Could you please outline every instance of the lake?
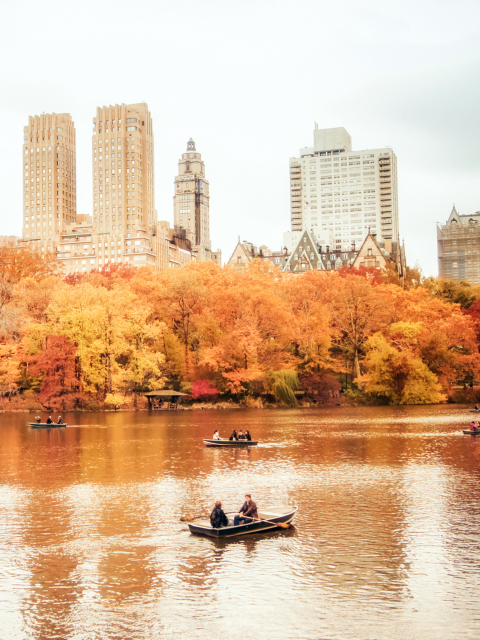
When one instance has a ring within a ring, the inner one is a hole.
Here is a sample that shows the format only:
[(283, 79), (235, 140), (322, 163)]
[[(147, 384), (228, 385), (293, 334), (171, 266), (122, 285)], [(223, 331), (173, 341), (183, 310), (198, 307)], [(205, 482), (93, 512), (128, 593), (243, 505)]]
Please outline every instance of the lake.
[[(68, 413), (66, 429), (36, 430), (26, 426), (30, 413), (1, 414), (0, 481), (0, 639), (143, 640), (157, 638), (222, 639), (381, 640), (478, 638), (480, 634), (480, 438), (461, 434), (473, 415), (462, 405), (262, 410), (92, 413)], [(239, 510), (248, 491), (260, 509), (273, 504), (299, 505), (293, 528), (221, 541), (194, 536), (180, 520), (181, 515), (209, 513), (215, 500), (222, 499), (225, 511)], [(203, 446), (202, 438), (211, 437), (215, 428), (228, 437), (233, 429), (248, 428), (260, 445), (246, 450), (211, 449)]]

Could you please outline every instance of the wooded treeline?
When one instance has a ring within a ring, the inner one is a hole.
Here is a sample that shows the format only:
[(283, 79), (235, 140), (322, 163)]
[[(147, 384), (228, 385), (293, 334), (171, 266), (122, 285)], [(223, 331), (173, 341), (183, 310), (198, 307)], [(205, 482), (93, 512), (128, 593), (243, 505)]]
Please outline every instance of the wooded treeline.
[(5, 410), (22, 401), (39, 402), (45, 410), (114, 406), (134, 402), (141, 392), (167, 387), (181, 390), (197, 399), (232, 398), (253, 406), (267, 396), (293, 405), (300, 389), (312, 400), (322, 401), (341, 391), (358, 400), (398, 404), (435, 403), (446, 399), (454, 386), (475, 384), (479, 372), (480, 287), (422, 278), (418, 270), (409, 270), (406, 284), (400, 285), (394, 272), (343, 269), (337, 272), (309, 272), (294, 276), (282, 273), (268, 262), (253, 261), (244, 273), (203, 262), (158, 273), (151, 270), (114, 266), (107, 270), (63, 277), (54, 256), (42, 256), (22, 245), (0, 247), (0, 399)]

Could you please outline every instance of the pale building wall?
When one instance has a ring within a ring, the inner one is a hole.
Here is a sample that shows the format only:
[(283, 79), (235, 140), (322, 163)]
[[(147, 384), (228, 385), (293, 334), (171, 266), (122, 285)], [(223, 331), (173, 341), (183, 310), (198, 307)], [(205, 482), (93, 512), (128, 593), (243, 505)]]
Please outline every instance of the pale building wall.
[(348, 248), (354, 241), (358, 246), (370, 228), (382, 240), (397, 240), (399, 232), (398, 215), (397, 161), (394, 152), (388, 148), (352, 151), (350, 135), (342, 128), (314, 131), (315, 147), (302, 149), (300, 157), (290, 159), (291, 223), (291, 232), (300, 232), (308, 228), (320, 236), (322, 231), (331, 231), (334, 237), (334, 245), (337, 250)]
[(368, 235), (360, 249), (352, 266), (355, 268), (362, 266), (367, 268), (370, 267), (374, 267), (378, 269), (384, 269), (387, 263), (387, 259), (371, 235)]
[(473, 284), (480, 284), (480, 260), (479, 256), (480, 242), (480, 212), (476, 212), (471, 215), (459, 215), (454, 206), (446, 225), (437, 224), (438, 276), (442, 278), (457, 281), (465, 280)]
[(24, 129), (23, 154), (23, 223), (22, 238), (27, 241), (34, 241), (45, 248), (53, 249), (66, 225), (74, 223), (76, 214), (76, 144), (74, 123), (70, 115), (66, 113), (59, 114), (51, 113), (38, 116), (30, 116), (28, 125)]

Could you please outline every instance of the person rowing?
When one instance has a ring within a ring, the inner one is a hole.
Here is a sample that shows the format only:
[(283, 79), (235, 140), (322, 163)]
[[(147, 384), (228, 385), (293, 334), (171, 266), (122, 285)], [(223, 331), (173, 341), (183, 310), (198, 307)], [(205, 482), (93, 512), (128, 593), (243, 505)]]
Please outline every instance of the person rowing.
[(63, 424), (62, 417), (60, 416), (58, 416), (58, 419), (57, 424)]
[(36, 416), (35, 419), (36, 423), (41, 423), (41, 418), (40, 416)]
[(53, 424), (53, 421), (51, 415), (49, 415), (47, 419), (46, 424)]
[(219, 431), (217, 430), (216, 429), (213, 435), (213, 439), (216, 440), (221, 440), (221, 438), (219, 434)]
[(480, 411), (479, 407), (477, 406), (479, 405), (475, 405), (474, 411), (475, 410), (476, 411)]
[(245, 524), (251, 522), (252, 522), (252, 518), (258, 519), (258, 514), (257, 507), (255, 503), (251, 498), (251, 494), (245, 494), (245, 502), (241, 508), (238, 513), (234, 518), (234, 526), (237, 526), (241, 523)]
[(222, 508), (222, 504), (220, 500), (215, 501), (215, 506), (211, 513), (210, 517), (210, 521), (212, 528), (217, 528), (226, 527), (228, 524), (228, 518), (224, 512)]
[(472, 420), (470, 424), (470, 430), (477, 430), (477, 427), (474, 421)]
[(229, 439), (231, 441), (236, 440), (234, 441), (238, 440), (237, 433), (237, 432), (235, 429)]
[(244, 434), (242, 430), (240, 430), (238, 436), (238, 440), (243, 440), (247, 439), (245, 434)]

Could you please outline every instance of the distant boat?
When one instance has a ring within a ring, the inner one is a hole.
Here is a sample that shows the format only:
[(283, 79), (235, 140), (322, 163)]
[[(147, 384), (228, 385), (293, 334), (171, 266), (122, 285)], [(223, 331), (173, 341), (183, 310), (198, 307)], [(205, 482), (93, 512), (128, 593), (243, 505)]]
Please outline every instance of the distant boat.
[(480, 413), (480, 410), (478, 409), (472, 409), (474, 410), (470, 410), (470, 412), (475, 413)]
[(299, 507), (285, 506), (276, 506), (267, 508), (258, 514), (260, 521), (254, 521), (244, 524), (219, 528), (213, 528), (208, 519), (188, 524), (191, 533), (199, 535), (203, 535), (216, 538), (223, 538), (255, 533), (278, 528), (277, 523), (291, 523)]
[(208, 439), (204, 439), (205, 446), (213, 446), (236, 447), (241, 447), (252, 446), (257, 445), (259, 441), (250, 440), (224, 440)]
[(476, 429), (474, 430), (463, 430), (463, 433), (467, 435), (476, 435), (480, 434), (480, 429)]
[(47, 423), (40, 423), (34, 422), (36, 423), (27, 423), (30, 427), (35, 428), (49, 428), (66, 427), (68, 423), (60, 423), (62, 424), (54, 423), (49, 424)]

